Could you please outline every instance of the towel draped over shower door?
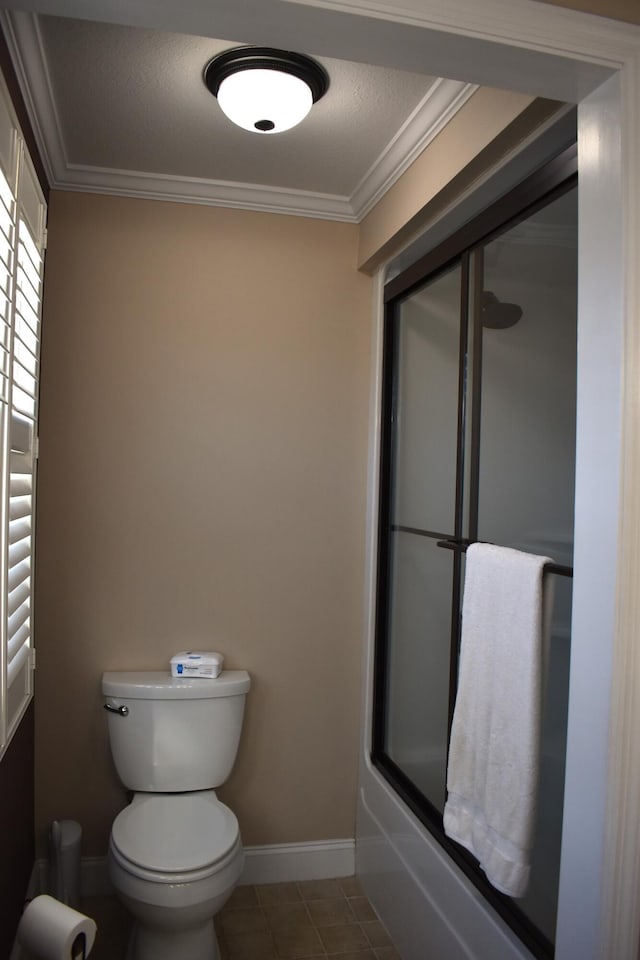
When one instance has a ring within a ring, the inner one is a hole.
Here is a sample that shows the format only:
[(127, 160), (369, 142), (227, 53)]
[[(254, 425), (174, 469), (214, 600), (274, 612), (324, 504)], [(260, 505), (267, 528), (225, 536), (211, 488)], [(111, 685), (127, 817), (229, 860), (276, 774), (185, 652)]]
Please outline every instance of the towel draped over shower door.
[(539, 773), (540, 735), (552, 578), (543, 576), (548, 558), (488, 544), (474, 543), (467, 550), (462, 616), (462, 629), (459, 676), (448, 761), (447, 782), (448, 794), (444, 812), (444, 829), (448, 836), (462, 844), (476, 857), (494, 887), (513, 898), (524, 895), (528, 885)]

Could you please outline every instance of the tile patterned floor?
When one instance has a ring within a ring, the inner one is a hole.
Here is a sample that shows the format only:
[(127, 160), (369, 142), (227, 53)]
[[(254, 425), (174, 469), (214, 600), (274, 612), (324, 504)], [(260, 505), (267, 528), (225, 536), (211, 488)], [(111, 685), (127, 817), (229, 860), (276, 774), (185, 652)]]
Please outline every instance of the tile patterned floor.
[[(216, 925), (222, 960), (363, 960), (401, 960), (355, 877), (336, 879), (237, 887), (230, 899), (216, 919)], [(124, 960), (129, 926), (128, 918), (119, 903), (111, 896), (84, 900), (81, 908), (98, 922), (98, 934), (90, 960)]]
[(221, 912), (217, 924), (222, 960), (302, 960), (308, 958), (334, 958), (338, 960), (401, 960), (355, 877), (339, 879), (238, 887)]

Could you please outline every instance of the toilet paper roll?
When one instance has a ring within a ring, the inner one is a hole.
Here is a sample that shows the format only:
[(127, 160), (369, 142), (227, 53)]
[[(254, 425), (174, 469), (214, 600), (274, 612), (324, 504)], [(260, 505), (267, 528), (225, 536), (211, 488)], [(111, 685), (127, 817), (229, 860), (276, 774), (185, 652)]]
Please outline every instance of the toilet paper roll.
[[(74, 960), (78, 957), (88, 956), (95, 940), (96, 924), (92, 919), (47, 895), (41, 895), (34, 898), (27, 906), (20, 921), (17, 934), (20, 944), (29, 950), (40, 960)], [(85, 941), (83, 954), (81, 944), (84, 935)]]

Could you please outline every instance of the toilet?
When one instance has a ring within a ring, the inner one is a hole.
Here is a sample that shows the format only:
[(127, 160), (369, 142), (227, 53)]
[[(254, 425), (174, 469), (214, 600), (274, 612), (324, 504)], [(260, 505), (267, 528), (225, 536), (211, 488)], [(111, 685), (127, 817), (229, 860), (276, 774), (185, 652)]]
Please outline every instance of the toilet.
[(133, 792), (130, 804), (116, 816), (111, 832), (108, 859), (109, 876), (117, 894), (134, 919), (127, 960), (220, 960), (213, 919), (230, 895), (242, 874), (243, 852), (237, 819), (231, 810), (218, 800), (214, 789), (225, 782), (233, 768), (241, 733), (245, 701), (251, 679), (246, 671), (223, 671), (217, 679), (173, 678), (166, 672), (110, 672), (103, 674), (102, 683), (111, 752), (120, 781)]

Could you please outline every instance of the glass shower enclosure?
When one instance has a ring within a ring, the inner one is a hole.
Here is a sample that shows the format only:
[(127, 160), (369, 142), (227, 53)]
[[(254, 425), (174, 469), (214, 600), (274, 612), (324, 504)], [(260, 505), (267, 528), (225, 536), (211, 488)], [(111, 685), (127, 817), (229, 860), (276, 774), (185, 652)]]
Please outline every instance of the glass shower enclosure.
[[(372, 761), (536, 956), (553, 957), (561, 840), (570, 637), (576, 398), (577, 197), (574, 154), (571, 150), (386, 286), (376, 659)], [(536, 836), (530, 884), (524, 897), (515, 901), (493, 890), (472, 856), (445, 836), (442, 828), (449, 733), (455, 700), (466, 545), (479, 540), (551, 557), (555, 596), (544, 705)]]

